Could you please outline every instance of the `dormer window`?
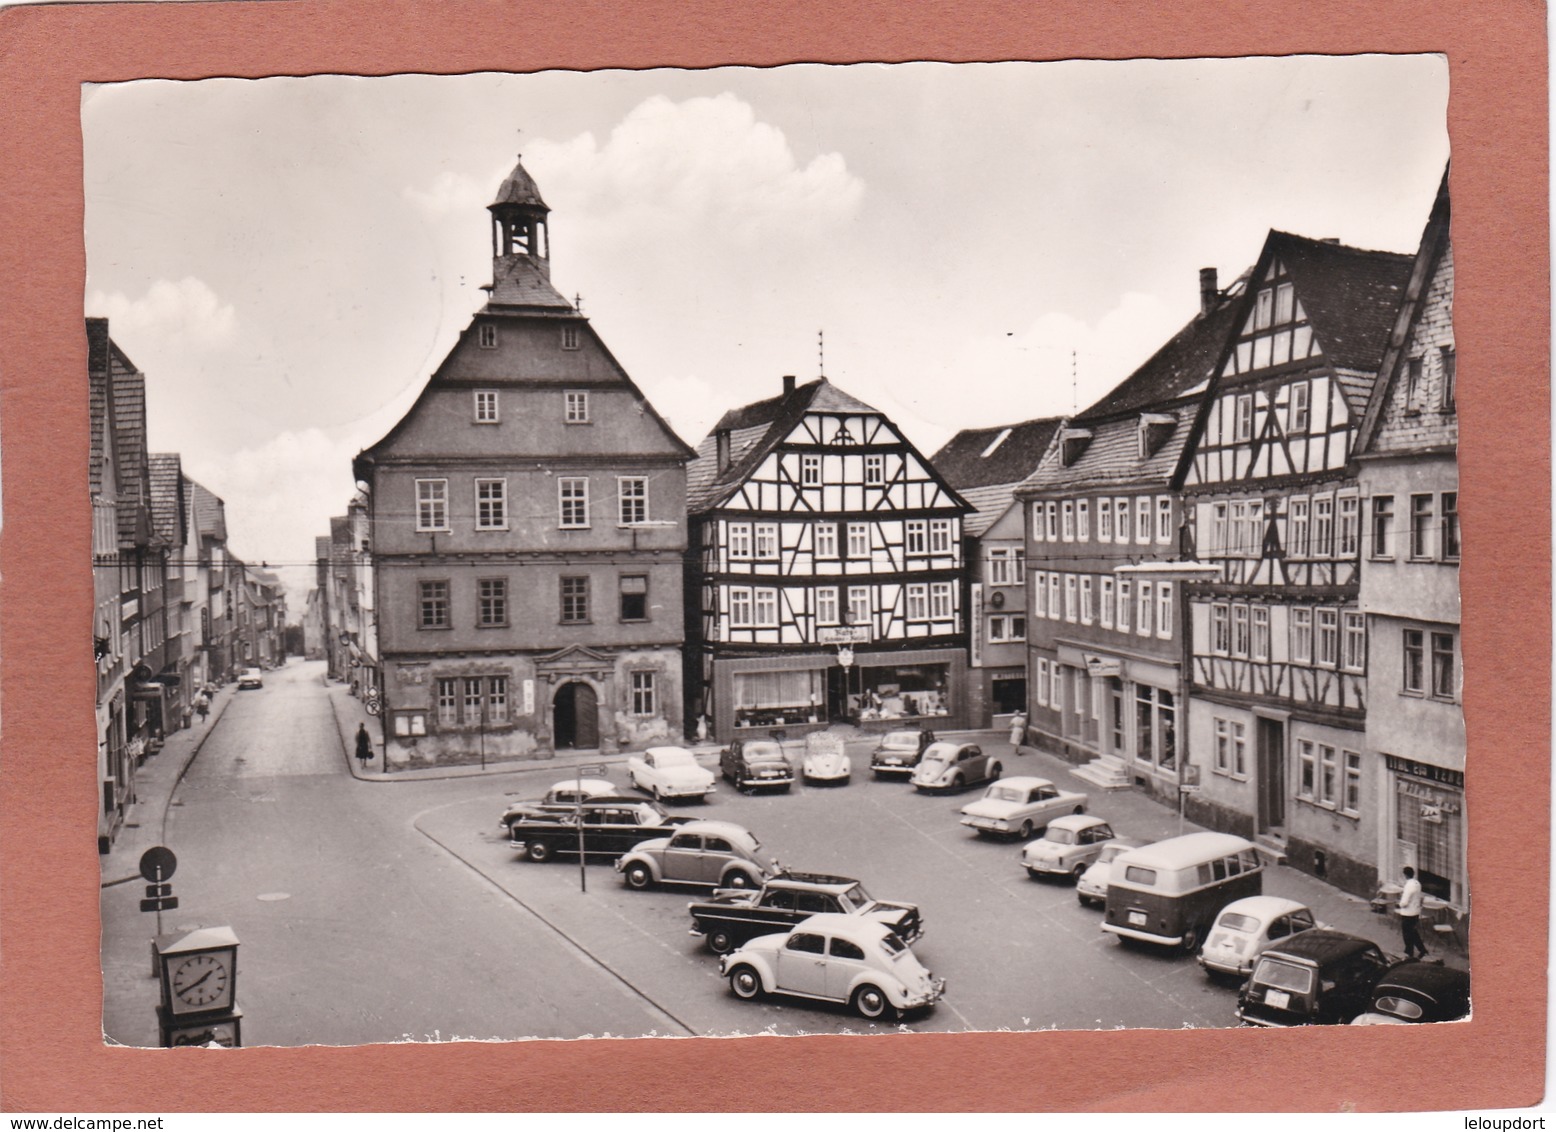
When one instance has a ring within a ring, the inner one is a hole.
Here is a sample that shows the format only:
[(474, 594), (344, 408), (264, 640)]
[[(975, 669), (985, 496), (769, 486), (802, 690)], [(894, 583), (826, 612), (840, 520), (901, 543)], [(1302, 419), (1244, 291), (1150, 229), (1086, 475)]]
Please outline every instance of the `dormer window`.
[(1138, 428), (1138, 444), (1139, 458), (1143, 460), (1153, 456), (1173, 433), (1177, 421), (1171, 414), (1142, 413), (1139, 419)]
[(576, 325), (565, 325), (561, 328), (562, 344), (562, 350), (579, 350), (579, 331)]
[(495, 348), (497, 344), (497, 334), (495, 325), (487, 323), (479, 326), (478, 331), (479, 347), (488, 349)]
[(1084, 452), (1089, 444), (1093, 435), (1090, 430), (1080, 429), (1067, 429), (1062, 433), (1061, 442), (1061, 460), (1064, 467), (1072, 466)]

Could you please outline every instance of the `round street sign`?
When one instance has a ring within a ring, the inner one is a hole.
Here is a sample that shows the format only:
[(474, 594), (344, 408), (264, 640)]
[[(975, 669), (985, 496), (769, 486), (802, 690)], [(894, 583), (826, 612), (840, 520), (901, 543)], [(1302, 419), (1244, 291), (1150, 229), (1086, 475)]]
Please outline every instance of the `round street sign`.
[(145, 851), (140, 859), (139, 870), (144, 879), (151, 882), (160, 882), (168, 880), (174, 874), (177, 864), (177, 858), (171, 850), (163, 846), (155, 846)]

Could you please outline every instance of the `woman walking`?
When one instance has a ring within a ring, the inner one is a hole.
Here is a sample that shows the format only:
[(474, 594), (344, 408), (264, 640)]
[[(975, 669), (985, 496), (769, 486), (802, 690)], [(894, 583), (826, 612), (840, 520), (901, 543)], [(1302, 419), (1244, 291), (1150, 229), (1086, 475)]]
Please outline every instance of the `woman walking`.
[(373, 757), (372, 745), (370, 737), (364, 724), (360, 724), (355, 738), (356, 756), (364, 769)]

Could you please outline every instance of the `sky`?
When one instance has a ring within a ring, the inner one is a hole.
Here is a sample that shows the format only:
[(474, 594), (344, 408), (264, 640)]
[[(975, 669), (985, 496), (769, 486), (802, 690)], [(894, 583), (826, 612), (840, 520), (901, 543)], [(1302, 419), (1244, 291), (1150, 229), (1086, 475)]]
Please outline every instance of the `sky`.
[(241, 558), (281, 568), (297, 615), (310, 580), (314, 542), (353, 494), (350, 459), (398, 421), (484, 300), (492, 269), (488, 204), (519, 153), (550, 208), (552, 282), (581, 309), (653, 405), (694, 445), (726, 409), (779, 393), (783, 375), (827, 379), (889, 415), (927, 456), (956, 431), (1073, 412), (1102, 397), (1196, 313), (1199, 268), (1215, 266), (1225, 287), (1254, 261), (1270, 228), (1377, 249), (1414, 253), (1448, 157), (1446, 61), (1425, 55), (1166, 61), (877, 65), (415, 76), (148, 81), (83, 87), (88, 315), (108, 317), (112, 338), (146, 375), (151, 451), (181, 453), (185, 473), (226, 499), (230, 549)]

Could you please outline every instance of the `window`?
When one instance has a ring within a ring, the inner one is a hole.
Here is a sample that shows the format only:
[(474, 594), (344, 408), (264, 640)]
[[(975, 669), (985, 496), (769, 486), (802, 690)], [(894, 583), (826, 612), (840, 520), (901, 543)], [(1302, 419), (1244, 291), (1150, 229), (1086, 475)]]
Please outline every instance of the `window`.
[(911, 584), (906, 588), (907, 602), (907, 618), (911, 621), (922, 621), (928, 619), (928, 587), (924, 584)]
[(589, 482), (587, 478), (562, 477), (558, 479), (559, 502), (559, 526), (564, 529), (580, 529), (589, 527), (588, 502), (588, 490)]
[(635, 671), (631, 674), (631, 712), (633, 716), (644, 717), (656, 715), (656, 699), (655, 672)]
[(480, 423), (496, 423), (499, 419), (499, 404), (497, 391), (476, 391), (474, 395), (475, 406), (475, 422)]
[(913, 555), (922, 555), (927, 553), (927, 523), (923, 520), (908, 520), (905, 525), (906, 553)]
[(1308, 498), (1292, 498), (1288, 504), (1288, 535), (1286, 551), (1289, 557), (1298, 558), (1306, 558), (1308, 553), (1309, 527), (1309, 512), (1310, 504)]
[(1372, 497), (1371, 539), (1371, 553), (1374, 558), (1384, 559), (1393, 558), (1393, 539), (1394, 501), (1392, 495), (1379, 495)]
[(1012, 584), (1011, 571), (1011, 551), (1006, 548), (994, 548), (989, 551), (988, 558), (988, 584), (992, 586), (1007, 586)]
[(1097, 519), (1097, 536), (1099, 541), (1106, 542), (1113, 542), (1113, 511), (1110, 499), (1098, 500)]
[(1062, 668), (1056, 659), (1050, 664), (1050, 706), (1057, 711), (1062, 710), (1063, 698), (1062, 675)]
[(1312, 610), (1308, 608), (1294, 608), (1290, 611), (1291, 623), (1291, 648), (1292, 660), (1299, 663), (1312, 663)]
[(1325, 558), (1334, 556), (1334, 499), (1331, 495), (1313, 497), (1312, 556)]
[(1117, 586), (1118, 590), (1117, 619), (1116, 629), (1121, 632), (1128, 632), (1130, 628), (1130, 620), (1132, 600), (1131, 581), (1120, 577)]
[(1425, 690), (1425, 654), (1424, 631), (1407, 629), (1402, 632), (1403, 651), (1402, 666), (1402, 688), (1406, 693), (1423, 694)]
[(565, 576), (560, 579), (561, 611), (561, 623), (566, 624), (581, 624), (589, 622), (589, 579), (585, 576)]
[(870, 532), (869, 525), (864, 523), (848, 523), (847, 528), (847, 549), (849, 558), (864, 558), (870, 556)]
[(487, 678), (488, 690), (488, 723), (506, 723), (508, 719), (508, 680), (506, 676), (493, 676)]
[(1173, 618), (1172, 614), (1173, 604), (1173, 588), (1171, 583), (1163, 581), (1157, 583), (1156, 589), (1157, 597), (1157, 616), (1156, 633), (1159, 638), (1170, 639), (1172, 635)]
[(477, 597), (478, 601), (477, 624), (481, 627), (496, 627), (505, 626), (508, 621), (507, 592), (507, 583), (505, 579), (480, 579), (477, 583)]
[(776, 627), (778, 623), (778, 606), (777, 591), (772, 588), (756, 588), (753, 593), (755, 626), (760, 627)]
[(1024, 640), (1024, 618), (1007, 615), (994, 615), (989, 618), (989, 639), (991, 643), (1016, 642)]
[(622, 575), (619, 579), (619, 620), (624, 621), (643, 621), (648, 619), (648, 608), (647, 601), (648, 579), (646, 575)]
[(1136, 498), (1135, 541), (1140, 544), (1151, 542), (1152, 516), (1152, 503), (1150, 497), (1144, 496)]
[(1231, 606), (1231, 655), (1245, 659), (1249, 654), (1249, 606), (1241, 604)]
[(1035, 692), (1037, 705), (1047, 707), (1049, 703), (1049, 661), (1045, 658), (1039, 657), (1037, 661), (1037, 671)]
[(1013, 584), (1024, 585), (1026, 577), (1025, 564), (1025, 553), (1024, 548), (1017, 547), (1010, 551), (1013, 580)]
[(588, 392), (584, 391), (565, 391), (565, 410), (564, 419), (567, 424), (589, 423), (589, 416)]
[(931, 617), (937, 620), (944, 620), (953, 617), (953, 585), (948, 582), (937, 582), (930, 585)]
[(617, 477), (618, 489), (620, 523), (624, 525), (647, 522), (649, 517), (648, 506), (647, 479), (643, 477)]
[(495, 324), (482, 324), (478, 329), (479, 346), (486, 349), (495, 348), (497, 344), (497, 336)]
[(1361, 756), (1358, 752), (1343, 751), (1343, 767), (1344, 781), (1340, 807), (1343, 812), (1354, 816), (1360, 813), (1361, 776)]
[(1270, 657), (1270, 612), (1268, 606), (1256, 605), (1251, 608), (1252, 631), (1251, 636), (1251, 654), (1253, 659), (1267, 661)]
[(814, 535), (814, 553), (816, 558), (836, 559), (837, 555), (837, 528), (835, 523), (821, 523), (816, 525)]
[(884, 483), (884, 457), (879, 454), (871, 454), (864, 457), (864, 481), (866, 485), (878, 486)]
[(1365, 671), (1366, 652), (1365, 614), (1355, 611), (1344, 611), (1343, 616), (1343, 643), (1342, 666), (1348, 671), (1358, 673)]
[(476, 526), (478, 530), (505, 530), (507, 526), (506, 499), (506, 481), (499, 479), (486, 480), (478, 479), (475, 483), (476, 492), (477, 518)]
[(1336, 551), (1337, 557), (1348, 558), (1358, 555), (1359, 543), (1359, 499), (1354, 495), (1341, 495), (1338, 500), (1339, 515), (1338, 522), (1338, 540)]
[(1251, 441), (1253, 433), (1254, 409), (1253, 398), (1251, 394), (1237, 395), (1235, 402), (1235, 425), (1234, 440), (1238, 442)]
[(1440, 348), (1440, 357), (1442, 369), (1441, 409), (1445, 412), (1454, 412), (1456, 405), (1456, 354), (1453, 345)]
[(1231, 512), (1232, 537), (1235, 544), (1231, 553), (1249, 557), (1258, 557), (1262, 551), (1263, 519), (1263, 500), (1249, 500), (1232, 503)]
[(754, 555), (756, 559), (765, 560), (776, 560), (779, 556), (778, 525), (773, 523), (755, 523), (754, 528)]
[(1115, 611), (1115, 580), (1111, 577), (1102, 577), (1100, 581), (1100, 626), (1110, 629), (1114, 627)]
[(447, 479), (417, 479), (416, 484), (417, 508), (417, 531), (449, 531), (447, 511)]
[(1407, 364), (1405, 409), (1407, 413), (1419, 412), (1424, 399), (1423, 376), (1423, 358), (1417, 357), (1408, 360)]
[(929, 534), (930, 538), (930, 551), (934, 554), (946, 554), (952, 550), (952, 524), (950, 520), (942, 519), (930, 520)]
[(802, 486), (819, 486), (822, 481), (822, 463), (820, 455), (802, 455), (801, 460), (801, 480)]
[(436, 682), (436, 716), (438, 725), (448, 727), (457, 726), (459, 720), (458, 703), (458, 680), (440, 677)]
[(1043, 618), (1048, 616), (1047, 597), (1046, 572), (1039, 572), (1034, 575), (1035, 583), (1033, 589), (1033, 616)]
[(1309, 409), (1310, 387), (1308, 381), (1296, 382), (1290, 387), (1287, 418), (1287, 435), (1304, 435), (1309, 429)]
[(1172, 499), (1168, 496), (1158, 496), (1156, 502), (1156, 542), (1160, 544), (1169, 544), (1172, 540)]
[(1009, 615), (1010, 629), (1009, 640), (1017, 642), (1024, 641), (1026, 637), (1026, 618), (1021, 615)]
[(1294, 315), (1294, 289), (1293, 284), (1287, 282), (1276, 285), (1275, 294), (1275, 308), (1274, 321), (1277, 325), (1293, 321)]
[(1040, 542), (1045, 541), (1045, 504), (1041, 501), (1032, 503), (1030, 530), (1033, 541)]
[(1458, 560), (1460, 556), (1460, 532), (1457, 508), (1457, 491), (1442, 493), (1442, 521), (1441, 526), (1442, 536), (1441, 557), (1446, 560)]
[(1333, 808), (1337, 803), (1339, 790), (1337, 752), (1335, 748), (1326, 744), (1318, 744), (1319, 766), (1319, 804)]
[(1077, 528), (1077, 541), (1088, 541), (1090, 537), (1090, 503), (1086, 499), (1076, 502)]
[(484, 721), (482, 683), (481, 677), (467, 677), (462, 680), (463, 688), (463, 720), (467, 723), (479, 723)]
[(1136, 632), (1142, 636), (1149, 636), (1151, 632), (1151, 626), (1153, 599), (1153, 587), (1151, 582), (1141, 581), (1137, 585), (1138, 601), (1136, 615)]
[(1429, 494), (1419, 494), (1411, 496), (1410, 556), (1413, 559), (1424, 559), (1430, 557), (1431, 547), (1430, 538), (1434, 507), (1434, 497)]
[(871, 592), (869, 587), (856, 586), (848, 588), (848, 616), (850, 624), (859, 625), (869, 625), (872, 620), (872, 613)]
[(838, 592), (836, 587), (819, 587), (816, 591), (816, 615), (818, 624), (827, 625), (836, 625), (839, 619), (838, 608)]
[(1078, 583), (1075, 574), (1064, 574), (1064, 620), (1073, 623), (1077, 621), (1077, 613)]
[(1211, 651), (1218, 655), (1227, 655), (1230, 650), (1229, 615), (1228, 605), (1216, 603), (1211, 605)]
[(1045, 523), (1046, 541), (1053, 542), (1058, 541), (1058, 504), (1054, 501), (1047, 501), (1046, 506)]
[(1338, 624), (1338, 610), (1331, 608), (1319, 608), (1316, 612), (1317, 631), (1316, 638), (1317, 649), (1316, 662), (1324, 667), (1333, 667), (1337, 665), (1339, 657)]
[(1310, 801), (1317, 801), (1317, 758), (1315, 745), (1311, 740), (1298, 740), (1298, 775), (1297, 794), (1299, 798)]
[(729, 534), (729, 557), (733, 559), (748, 560), (752, 555), (751, 527), (750, 523), (731, 523), (728, 528)]
[(1050, 619), (1057, 620), (1061, 618), (1062, 612), (1060, 592), (1061, 576), (1058, 572), (1049, 572), (1047, 576), (1048, 604), (1048, 615)]
[(1129, 501), (1124, 498), (1117, 498), (1113, 500), (1114, 517), (1114, 534), (1116, 543), (1126, 543), (1130, 542), (1129, 524), (1130, 508)]
[(449, 628), (449, 582), (442, 580), (437, 581), (423, 581), (419, 583), (419, 600), (420, 616), (419, 627), (425, 629)]
[(1447, 633), (1435, 633), (1431, 633), (1432, 658), (1432, 696), (1444, 699), (1454, 699), (1457, 692), (1454, 657), (1454, 635)]
[(1258, 292), (1256, 296), (1254, 323), (1255, 329), (1263, 329), (1269, 327), (1272, 322), (1274, 292), (1267, 288)]
[(1246, 776), (1246, 729), (1244, 723), (1217, 717), (1214, 721), (1214, 743), (1213, 768), (1215, 772), (1241, 778)]
[(567, 350), (577, 350), (579, 346), (579, 332), (577, 326), (569, 325), (563, 325), (561, 329), (562, 349)]
[(1094, 619), (1093, 596), (1093, 579), (1089, 576), (1082, 576), (1079, 580), (1080, 602), (1080, 620), (1083, 625), (1091, 625)]
[(733, 628), (750, 628), (753, 623), (753, 616), (752, 593), (749, 588), (739, 587), (730, 588), (729, 595), (730, 623)]
[(1225, 553), (1228, 549), (1228, 505), (1224, 502), (1213, 503), (1211, 509), (1211, 525), (1209, 550), (1213, 553)]

